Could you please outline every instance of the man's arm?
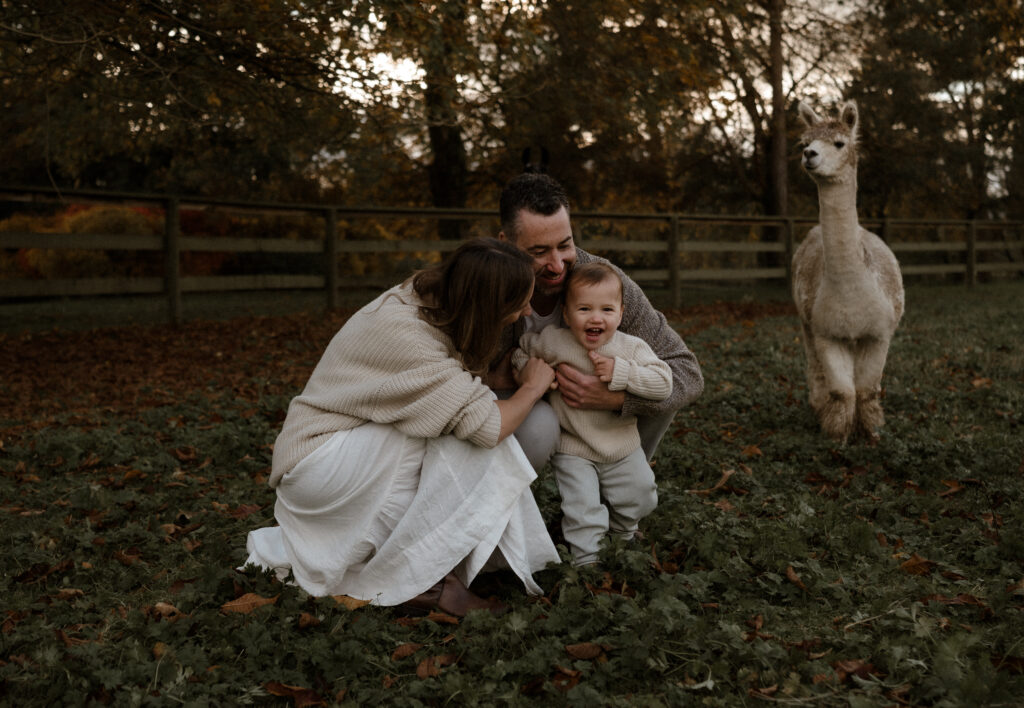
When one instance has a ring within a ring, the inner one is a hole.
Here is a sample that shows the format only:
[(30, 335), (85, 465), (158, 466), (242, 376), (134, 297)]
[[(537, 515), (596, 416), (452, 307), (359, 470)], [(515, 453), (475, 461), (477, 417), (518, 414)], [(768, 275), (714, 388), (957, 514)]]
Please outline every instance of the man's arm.
[(655, 402), (627, 394), (623, 407), (623, 412), (635, 415), (654, 415), (677, 410), (689, 404), (702, 394), (704, 386), (703, 377), (696, 356), (688, 348), (680, 336), (668, 323), (663, 313), (655, 310), (642, 290), (633, 280), (623, 275), (624, 318), (619, 330), (643, 339), (660, 359), (668, 364), (672, 372), (673, 389), (671, 395), (663, 401)]

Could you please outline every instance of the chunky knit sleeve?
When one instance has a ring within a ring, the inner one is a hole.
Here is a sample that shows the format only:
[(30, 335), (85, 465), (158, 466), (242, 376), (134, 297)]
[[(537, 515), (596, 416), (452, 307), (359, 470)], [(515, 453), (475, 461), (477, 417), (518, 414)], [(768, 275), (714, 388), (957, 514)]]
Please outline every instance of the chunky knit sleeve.
[(668, 364), (660, 359), (642, 339), (617, 332), (615, 337), (622, 340), (621, 354), (615, 357), (615, 364), (609, 390), (616, 391), (623, 390), (630, 394), (652, 401), (660, 401), (670, 397), (672, 390), (672, 371)]

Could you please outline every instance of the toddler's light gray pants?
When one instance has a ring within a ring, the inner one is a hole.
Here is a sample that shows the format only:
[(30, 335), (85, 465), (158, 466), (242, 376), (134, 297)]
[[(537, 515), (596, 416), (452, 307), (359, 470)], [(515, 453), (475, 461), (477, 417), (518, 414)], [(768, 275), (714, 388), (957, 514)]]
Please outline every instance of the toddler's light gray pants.
[(651, 513), (657, 507), (657, 490), (653, 472), (647, 460), (644, 450), (640, 448), (621, 460), (609, 463), (600, 463), (557, 452), (551, 460), (561, 497), (563, 535), (571, 550), (574, 564), (581, 565), (596, 562), (601, 541), (608, 532), (630, 540), (637, 530), (639, 520)]

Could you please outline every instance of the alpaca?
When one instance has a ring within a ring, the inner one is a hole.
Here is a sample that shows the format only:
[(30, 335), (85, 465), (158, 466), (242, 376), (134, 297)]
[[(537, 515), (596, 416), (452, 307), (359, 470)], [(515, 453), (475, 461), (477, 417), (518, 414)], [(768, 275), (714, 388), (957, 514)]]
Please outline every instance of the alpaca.
[(863, 434), (872, 442), (877, 440), (877, 431), (885, 421), (880, 399), (881, 381), (890, 342), (904, 311), (904, 292), (899, 265), (891, 250), (879, 237), (859, 226), (856, 208), (857, 170), (856, 148), (858, 109), (852, 100), (841, 106), (839, 119), (823, 119), (802, 101), (798, 111), (806, 128), (802, 137), (802, 166), (818, 186), (820, 223), (813, 227), (794, 254), (792, 264), (792, 293), (800, 321), (807, 364), (809, 401), (825, 434), (844, 443), (853, 432)]

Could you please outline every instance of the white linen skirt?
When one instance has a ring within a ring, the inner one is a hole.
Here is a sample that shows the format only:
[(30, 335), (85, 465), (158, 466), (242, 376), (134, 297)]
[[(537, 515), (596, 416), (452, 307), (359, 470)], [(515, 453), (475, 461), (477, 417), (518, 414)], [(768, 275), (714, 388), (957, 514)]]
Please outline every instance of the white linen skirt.
[(452, 570), (468, 586), (485, 565), (511, 568), (531, 595), (543, 593), (531, 574), (559, 559), (529, 487), (536, 474), (512, 435), (491, 450), (448, 436), (430, 439), (411, 438), (391, 426), (371, 423), (335, 434), (282, 478), (276, 490), (275, 517), (279, 525), (251, 531), (247, 539), (248, 563), (275, 570), (283, 581), (291, 570), (295, 582), (313, 596), (346, 595), (384, 606), (398, 605), (422, 593)]

